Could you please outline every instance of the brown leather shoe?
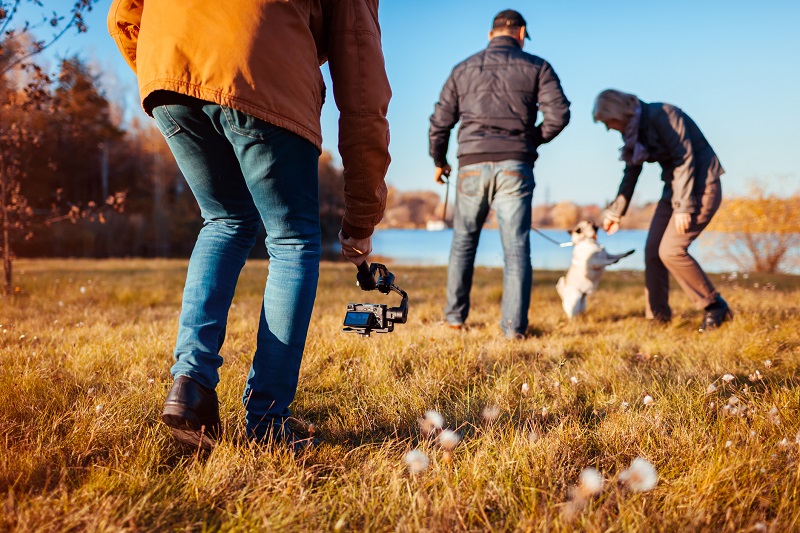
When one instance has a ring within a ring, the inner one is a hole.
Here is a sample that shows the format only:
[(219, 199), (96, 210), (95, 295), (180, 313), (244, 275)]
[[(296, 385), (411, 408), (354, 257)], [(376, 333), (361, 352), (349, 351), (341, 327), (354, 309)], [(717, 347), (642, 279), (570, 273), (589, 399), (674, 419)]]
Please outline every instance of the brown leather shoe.
[(197, 449), (209, 450), (213, 448), (221, 429), (218, 398), (216, 392), (201, 385), (196, 381), (186, 376), (177, 376), (166, 398), (162, 415), (162, 421), (171, 428), (172, 434), (179, 442)]

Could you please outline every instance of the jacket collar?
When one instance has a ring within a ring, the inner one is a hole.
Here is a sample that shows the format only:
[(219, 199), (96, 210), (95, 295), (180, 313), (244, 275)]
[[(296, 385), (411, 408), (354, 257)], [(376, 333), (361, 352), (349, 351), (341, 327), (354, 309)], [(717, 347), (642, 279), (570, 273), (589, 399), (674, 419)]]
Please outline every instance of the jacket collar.
[(517, 40), (510, 36), (504, 35), (503, 35), (492, 38), (487, 48), (504, 47), (512, 47), (521, 48)]

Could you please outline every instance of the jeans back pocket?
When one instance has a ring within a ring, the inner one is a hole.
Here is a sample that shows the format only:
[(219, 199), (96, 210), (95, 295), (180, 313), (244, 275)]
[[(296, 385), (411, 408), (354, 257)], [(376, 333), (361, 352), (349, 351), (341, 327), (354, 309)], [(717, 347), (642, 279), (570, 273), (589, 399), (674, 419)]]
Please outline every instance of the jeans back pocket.
[(157, 126), (165, 138), (169, 138), (179, 132), (181, 128), (168, 111), (168, 105), (156, 106), (152, 111)]

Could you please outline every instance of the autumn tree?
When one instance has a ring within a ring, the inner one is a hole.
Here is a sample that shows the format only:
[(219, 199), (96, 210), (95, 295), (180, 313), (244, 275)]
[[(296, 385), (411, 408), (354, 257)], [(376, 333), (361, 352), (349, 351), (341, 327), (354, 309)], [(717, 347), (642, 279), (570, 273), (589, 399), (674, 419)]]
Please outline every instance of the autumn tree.
[(574, 227), (580, 219), (581, 211), (577, 205), (569, 201), (563, 201), (556, 204), (551, 211), (551, 216), (553, 221), (553, 225), (557, 228), (564, 229), (570, 229)]
[(767, 193), (762, 183), (752, 183), (746, 196), (726, 198), (709, 226), (710, 231), (716, 232), (713, 237), (722, 256), (729, 260), (741, 270), (766, 273), (778, 272), (787, 268), (790, 261), (800, 260), (800, 191), (796, 191), (786, 198)]
[[(12, 266), (13, 256), (12, 243), (17, 238), (31, 237), (30, 224), (35, 214), (22, 190), (22, 183), (33, 160), (42, 160), (31, 155), (31, 148), (41, 147), (42, 133), (41, 118), (54, 112), (54, 98), (51, 92), (52, 79), (33, 59), (51, 46), (70, 29), (82, 33), (87, 30), (82, 16), (91, 9), (95, 0), (76, 0), (69, 9), (62, 5), (52, 12), (46, 11), (41, 0), (0, 0), (0, 225), (2, 229), (1, 242), (4, 273), (4, 293), (12, 292)], [(38, 19), (21, 20), (18, 11), (26, 4), (43, 9)], [(47, 33), (48, 37), (42, 39), (35, 36)]]

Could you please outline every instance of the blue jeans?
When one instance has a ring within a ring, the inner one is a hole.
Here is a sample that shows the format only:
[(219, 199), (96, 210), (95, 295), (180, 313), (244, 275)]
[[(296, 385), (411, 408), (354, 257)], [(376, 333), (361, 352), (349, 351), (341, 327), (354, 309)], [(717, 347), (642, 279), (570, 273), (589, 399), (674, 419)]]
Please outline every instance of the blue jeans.
[(199, 205), (204, 222), (190, 259), (183, 296), (172, 376), (186, 375), (206, 387), (215, 388), (219, 380), (218, 370), (223, 361), (220, 352), (224, 340), (228, 313), (239, 276), (262, 223), (267, 233), (266, 244), (270, 260), (257, 337), (257, 345), (243, 395), (249, 437), (262, 438), (289, 415), (288, 407), (296, 393), (299, 371), (317, 287), (321, 246), (318, 200), (318, 151), (312, 143), (288, 131), (227, 107), (199, 101), (193, 105), (162, 105), (153, 110), (156, 121), (168, 144)]
[(507, 160), (467, 165), (459, 168), (454, 219), (454, 230), (448, 269), (446, 319), (450, 324), (459, 325), (466, 321), (470, 307), (470, 297), (476, 252), (482, 227), (492, 206), (496, 212), (504, 254), (504, 261), (501, 329), (506, 337), (524, 335), (527, 329), (532, 277), (530, 238), (532, 199), (535, 184), (532, 165), (521, 161)]

